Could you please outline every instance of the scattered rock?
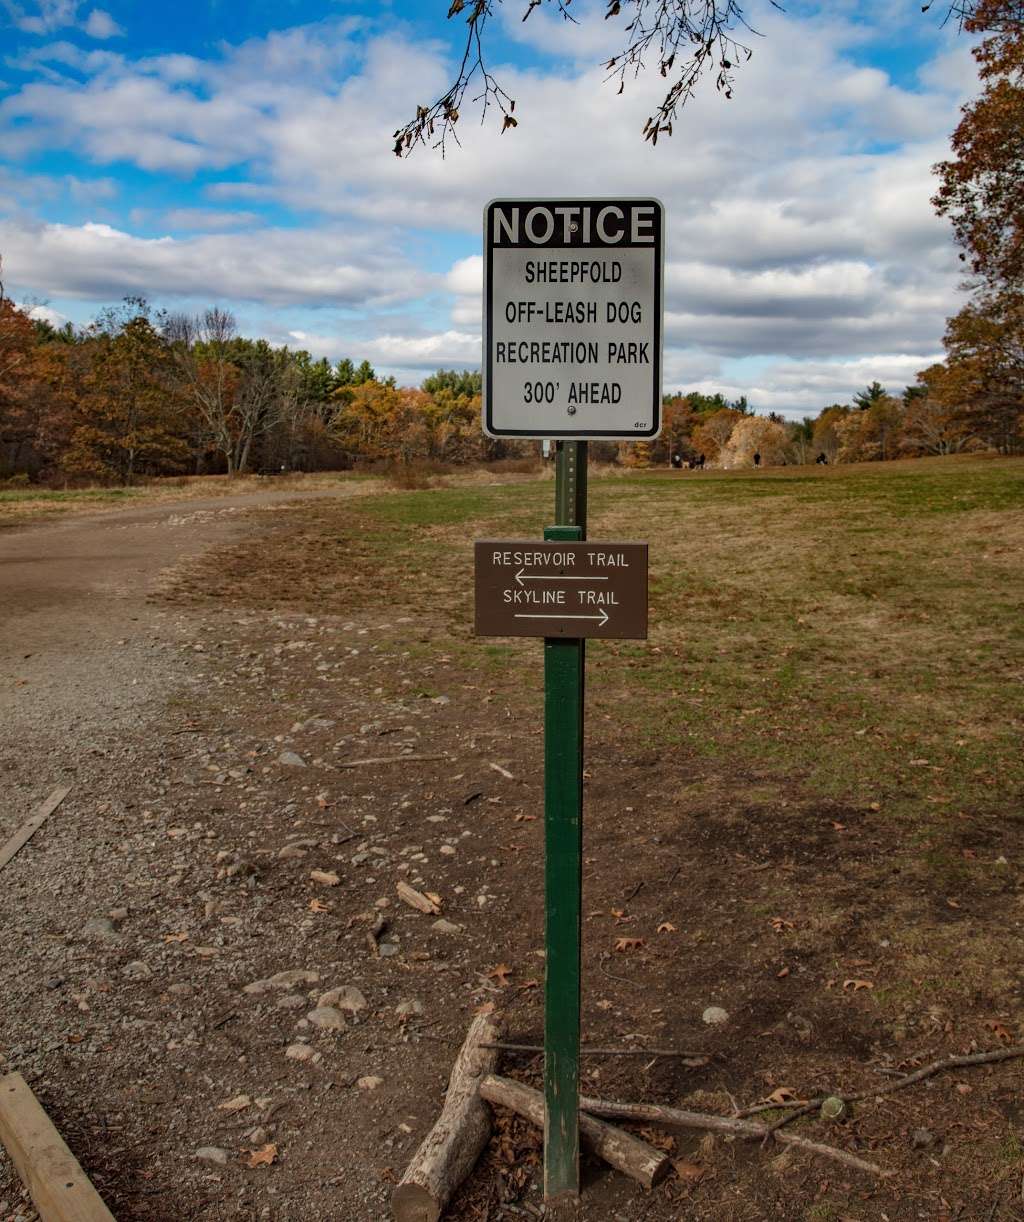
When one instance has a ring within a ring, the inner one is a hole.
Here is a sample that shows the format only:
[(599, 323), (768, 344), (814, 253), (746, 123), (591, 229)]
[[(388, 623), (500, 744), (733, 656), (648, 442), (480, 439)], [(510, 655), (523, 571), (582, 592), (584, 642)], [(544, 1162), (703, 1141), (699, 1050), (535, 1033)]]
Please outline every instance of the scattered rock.
[(378, 953), (380, 957), (391, 957), (397, 955), (400, 949), (399, 945), (394, 942), (381, 942), (378, 946)]
[(720, 1025), (728, 1022), (730, 1016), (726, 1010), (717, 1006), (710, 1006), (704, 1010), (702, 1017), (704, 1023), (708, 1025)]
[(218, 1105), (218, 1110), (233, 1113), (244, 1110), (253, 1104), (250, 1096), (246, 1094), (240, 1094)]
[(911, 1144), (913, 1149), (927, 1149), (932, 1147), (936, 1141), (935, 1135), (929, 1130), (925, 1128), (918, 1128), (913, 1131), (911, 1135)]
[(284, 766), (305, 768), (307, 765), (301, 756), (291, 750), (285, 750), (278, 757), (278, 762)]
[(118, 907), (110, 910), (108, 916), (115, 922), (121, 922), (129, 918), (129, 909), (126, 907)]
[(346, 1021), (341, 1011), (330, 1006), (319, 1006), (307, 1015), (308, 1021), (321, 1030), (343, 1030), (346, 1026)]
[(279, 972), (263, 982), (273, 988), (292, 988), (301, 984), (318, 984), (321, 978), (317, 972), (304, 969), (293, 969)]
[(195, 1156), (198, 1160), (222, 1166), (227, 1164), (228, 1158), (228, 1152), (222, 1148), (216, 1147), (201, 1147), (195, 1151)]
[(276, 1005), (279, 1008), (291, 1010), (304, 1008), (308, 1003), (307, 997), (303, 994), (286, 994), (277, 1000)]
[(288, 1059), (293, 1059), (299, 1061), (304, 1062), (316, 1059), (319, 1055), (310, 1045), (302, 1043), (291, 1044), (286, 1050), (285, 1055)]
[(337, 873), (330, 871), (324, 871), (315, 869), (310, 872), (310, 877), (313, 881), (322, 885), (331, 886), (338, 886), (341, 880)]
[(413, 999), (399, 1004), (395, 1009), (395, 1014), (401, 1018), (422, 1015), (424, 1011), (423, 1005), (420, 1001)]
[(122, 974), (129, 979), (133, 979), (137, 980), (148, 979), (153, 976), (153, 971), (144, 961), (136, 960), (128, 963), (122, 970)]
[(116, 940), (119, 936), (116, 926), (111, 918), (105, 917), (93, 917), (85, 922), (83, 929), (84, 936), (93, 940)]
[(376, 1089), (384, 1083), (384, 1079), (382, 1077), (371, 1075), (358, 1078), (356, 1085), (362, 1090), (366, 1090), (371, 1091)]
[(279, 859), (286, 859), (299, 858), (306, 855), (307, 849), (301, 844), (297, 842), (295, 843), (286, 845), (281, 848), (277, 855)]
[(328, 991), (321, 995), (318, 1003), (318, 1007), (335, 1007), (341, 1010), (356, 1013), (366, 1009), (367, 1005), (365, 997), (361, 991), (354, 986), (345, 985)]
[(847, 1105), (844, 1100), (837, 1096), (829, 1096), (822, 1101), (819, 1111), (821, 1119), (828, 1122), (837, 1122), (846, 1118), (848, 1113)]
[(439, 933), (450, 934), (454, 935), (462, 932), (461, 926), (444, 918), (440, 918), (431, 924), (431, 928)]

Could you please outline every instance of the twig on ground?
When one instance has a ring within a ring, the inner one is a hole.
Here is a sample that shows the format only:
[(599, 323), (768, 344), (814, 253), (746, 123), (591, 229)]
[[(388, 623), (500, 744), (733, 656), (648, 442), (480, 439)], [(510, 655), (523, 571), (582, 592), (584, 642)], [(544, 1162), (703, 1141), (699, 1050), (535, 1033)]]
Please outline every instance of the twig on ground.
[(580, 1096), (580, 1110), (597, 1115), (622, 1120), (635, 1120), (667, 1128), (699, 1129), (751, 1138), (772, 1137), (775, 1141), (796, 1147), (881, 1178), (891, 1178), (896, 1172), (887, 1170), (840, 1149), (789, 1133), (773, 1132), (766, 1126), (759, 1123), (738, 1118), (686, 1111), (656, 1105), (621, 1103)]
[(430, 761), (444, 760), (449, 757), (442, 754), (411, 754), (406, 755), (383, 757), (373, 757), (339, 762), (336, 766), (343, 769), (351, 769), (356, 767)]
[[(893, 1093), (915, 1084), (945, 1070), (998, 1062), (1024, 1056), (1024, 1043), (984, 1052), (943, 1058), (889, 1083), (870, 1089), (849, 1094), (837, 1094), (833, 1096), (849, 1103)], [(796, 1105), (760, 1103), (741, 1110), (735, 1115), (738, 1120), (766, 1111), (792, 1107), (787, 1114), (765, 1130), (770, 1134), (795, 1119), (818, 1109), (828, 1096), (821, 1096)]]
[(645, 880), (640, 880), (633, 888), (625, 898), (623, 902), (628, 903), (634, 898), (645, 885)]

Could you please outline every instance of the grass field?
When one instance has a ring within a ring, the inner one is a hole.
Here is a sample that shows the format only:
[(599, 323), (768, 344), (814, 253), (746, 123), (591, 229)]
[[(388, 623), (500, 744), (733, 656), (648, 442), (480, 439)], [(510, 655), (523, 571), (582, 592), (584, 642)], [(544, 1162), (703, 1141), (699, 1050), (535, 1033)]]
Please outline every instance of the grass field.
[[(1021, 739), (1024, 681), (1024, 461), (956, 458), (826, 469), (780, 469), (758, 473), (608, 475), (591, 481), (589, 534), (596, 539), (648, 539), (651, 559), (651, 635), (646, 643), (591, 642), (588, 678), (592, 714), (613, 717), (625, 735), (701, 758), (738, 763), (826, 797), (886, 801), (893, 815), (922, 801), (944, 808), (1005, 803), (1008, 789), (1020, 796), (1024, 779)], [(479, 641), (472, 637), (471, 540), (478, 538), (537, 538), (548, 518), (551, 484), (541, 481), (510, 486), (454, 486), (295, 509), (277, 534), (202, 573), (204, 592), (275, 607), (301, 604), (307, 609), (399, 606), (430, 617), (442, 613), (453, 630), (452, 646), (468, 664), (520, 668), (524, 682), (538, 671), (536, 643)]]

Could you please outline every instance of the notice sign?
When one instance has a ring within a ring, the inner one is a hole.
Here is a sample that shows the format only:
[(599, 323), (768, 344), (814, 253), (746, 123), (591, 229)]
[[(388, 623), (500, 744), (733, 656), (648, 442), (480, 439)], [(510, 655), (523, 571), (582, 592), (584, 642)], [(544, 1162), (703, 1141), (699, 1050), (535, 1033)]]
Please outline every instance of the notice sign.
[(494, 437), (593, 439), (653, 438), (660, 431), (662, 318), (663, 206), (655, 199), (493, 200), (484, 212), (485, 283), (484, 288), (483, 421), (485, 432)]
[(643, 639), (647, 637), (647, 583), (648, 549), (647, 543), (479, 541), (475, 542), (475, 633), (484, 636), (594, 637)]

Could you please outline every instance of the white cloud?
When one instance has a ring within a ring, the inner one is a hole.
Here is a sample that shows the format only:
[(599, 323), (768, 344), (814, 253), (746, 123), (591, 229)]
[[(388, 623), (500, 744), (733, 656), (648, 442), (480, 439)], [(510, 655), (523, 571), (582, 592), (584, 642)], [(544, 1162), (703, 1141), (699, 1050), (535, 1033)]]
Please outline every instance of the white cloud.
[(83, 27), (86, 34), (95, 39), (102, 40), (125, 34), (123, 28), (113, 19), (109, 13), (101, 9), (92, 9)]
[(356, 235), (334, 228), (311, 233), (297, 230), (270, 229), (176, 239), (171, 237), (141, 238), (104, 224), (89, 223), (81, 226), (33, 223), (12, 218), (0, 221), (0, 244), (9, 281), (50, 297), (106, 299), (137, 293), (154, 299), (180, 297), (264, 302), (280, 306), (297, 304), (365, 306), (404, 301), (430, 291), (433, 281), (372, 234)]

